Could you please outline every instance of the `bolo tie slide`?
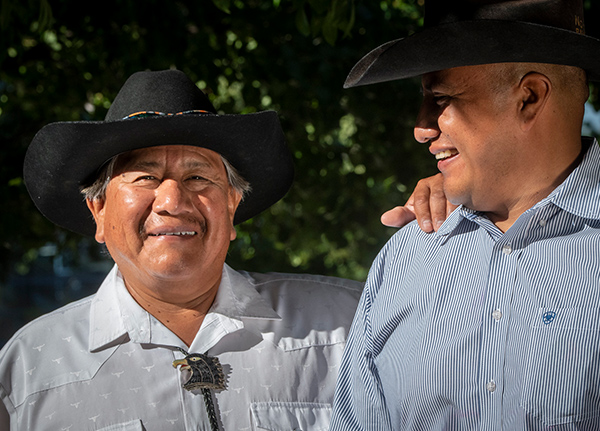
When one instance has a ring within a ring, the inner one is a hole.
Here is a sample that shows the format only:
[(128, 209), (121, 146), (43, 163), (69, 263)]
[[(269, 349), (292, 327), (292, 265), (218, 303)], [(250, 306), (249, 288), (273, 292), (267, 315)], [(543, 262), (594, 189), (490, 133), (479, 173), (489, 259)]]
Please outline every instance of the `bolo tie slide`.
[(220, 390), (225, 389), (225, 380), (223, 370), (218, 358), (208, 356), (207, 354), (192, 353), (186, 352), (183, 348), (176, 348), (185, 355), (185, 358), (173, 361), (173, 367), (181, 366), (179, 371), (188, 370), (191, 374), (187, 381), (183, 383), (182, 387), (189, 391), (200, 390), (203, 396), (212, 431), (219, 431), (217, 416), (213, 402), (211, 390)]

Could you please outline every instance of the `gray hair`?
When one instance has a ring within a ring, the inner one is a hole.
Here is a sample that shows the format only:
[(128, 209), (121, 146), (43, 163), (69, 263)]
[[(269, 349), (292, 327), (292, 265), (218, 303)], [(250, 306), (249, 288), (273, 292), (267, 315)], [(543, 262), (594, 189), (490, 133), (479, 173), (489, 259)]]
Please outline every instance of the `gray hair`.
[[(95, 181), (90, 185), (82, 188), (81, 192), (86, 200), (104, 200), (108, 184), (112, 178), (114, 169), (119, 155), (110, 158), (108, 162), (104, 164)], [(221, 159), (225, 167), (229, 184), (242, 196), (242, 200), (251, 190), (251, 184), (243, 178), (236, 168), (231, 165), (228, 160), (221, 156)]]

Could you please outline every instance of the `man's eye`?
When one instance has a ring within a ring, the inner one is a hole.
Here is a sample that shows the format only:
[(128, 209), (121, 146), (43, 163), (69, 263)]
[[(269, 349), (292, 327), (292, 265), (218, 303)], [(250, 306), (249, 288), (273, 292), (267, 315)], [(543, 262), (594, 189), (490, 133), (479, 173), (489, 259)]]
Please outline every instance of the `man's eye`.
[(449, 103), (451, 99), (451, 97), (446, 95), (436, 95), (438, 96), (434, 96), (433, 99), (434, 103), (441, 106), (445, 105)]

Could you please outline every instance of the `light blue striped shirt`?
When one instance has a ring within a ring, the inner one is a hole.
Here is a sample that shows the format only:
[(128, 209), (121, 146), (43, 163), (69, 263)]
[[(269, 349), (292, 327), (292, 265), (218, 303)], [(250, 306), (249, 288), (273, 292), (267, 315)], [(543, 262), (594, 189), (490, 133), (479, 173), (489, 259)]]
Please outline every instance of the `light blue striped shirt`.
[(507, 232), (503, 233), (483, 215), (464, 208), (457, 209), (436, 234), (424, 234), (414, 222), (398, 232), (382, 250), (372, 266), (352, 328), (339, 375), (331, 429), (338, 430), (600, 430), (600, 149), (594, 140), (581, 163), (562, 184), (547, 197), (523, 214)]

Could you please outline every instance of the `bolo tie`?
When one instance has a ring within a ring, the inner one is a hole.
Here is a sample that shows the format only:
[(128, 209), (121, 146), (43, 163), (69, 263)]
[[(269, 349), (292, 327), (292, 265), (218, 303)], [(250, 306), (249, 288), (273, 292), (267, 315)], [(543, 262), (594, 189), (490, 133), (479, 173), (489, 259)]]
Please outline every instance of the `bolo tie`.
[(219, 427), (211, 390), (218, 390), (225, 389), (225, 380), (223, 370), (218, 358), (209, 356), (205, 354), (194, 353), (190, 353), (181, 348), (177, 347), (178, 350), (185, 355), (185, 358), (173, 361), (173, 367), (181, 366), (180, 371), (189, 370), (191, 374), (187, 381), (183, 383), (182, 387), (187, 391), (200, 390), (203, 396), (211, 428), (212, 431), (219, 431)]

